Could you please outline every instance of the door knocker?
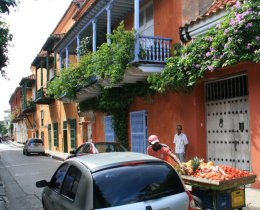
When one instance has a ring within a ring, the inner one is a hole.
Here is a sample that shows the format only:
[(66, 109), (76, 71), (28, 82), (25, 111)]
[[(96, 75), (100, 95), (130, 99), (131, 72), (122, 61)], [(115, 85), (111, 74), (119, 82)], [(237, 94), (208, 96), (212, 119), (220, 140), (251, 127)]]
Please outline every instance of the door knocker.
[(223, 128), (223, 120), (224, 119), (220, 118), (219, 123), (219, 127), (222, 128)]

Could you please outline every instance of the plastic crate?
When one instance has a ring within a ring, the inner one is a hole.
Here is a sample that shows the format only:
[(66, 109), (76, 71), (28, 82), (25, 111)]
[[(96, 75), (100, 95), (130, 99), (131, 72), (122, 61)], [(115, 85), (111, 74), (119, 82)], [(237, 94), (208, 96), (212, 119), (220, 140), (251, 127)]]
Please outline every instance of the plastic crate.
[(217, 210), (221, 210), (230, 209), (231, 207), (231, 196), (230, 191), (227, 191), (223, 192), (217, 192), (216, 197), (216, 208)]
[(231, 193), (231, 207), (233, 208), (237, 208), (245, 206), (245, 190), (243, 189), (239, 189), (237, 190), (233, 190)]
[(192, 194), (200, 198), (203, 204), (205, 210), (227, 210), (231, 209), (231, 191), (223, 191), (223, 192), (208, 190), (196, 190), (192, 191)]
[(202, 202), (203, 206), (205, 210), (213, 210), (214, 208), (213, 198), (212, 193), (211, 191), (197, 190), (196, 191), (192, 191), (192, 194), (198, 197)]

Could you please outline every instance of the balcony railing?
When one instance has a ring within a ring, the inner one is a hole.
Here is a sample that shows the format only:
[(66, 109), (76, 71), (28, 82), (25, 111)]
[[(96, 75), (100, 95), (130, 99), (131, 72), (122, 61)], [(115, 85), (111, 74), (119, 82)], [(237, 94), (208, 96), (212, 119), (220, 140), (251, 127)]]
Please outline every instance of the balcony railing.
[(169, 38), (156, 37), (148, 36), (140, 36), (138, 37), (139, 47), (140, 45), (139, 54), (139, 62), (156, 63), (165, 63), (167, 58), (171, 57), (170, 56), (170, 47), (171, 39)]
[(36, 93), (36, 96), (35, 103), (40, 104), (49, 104), (53, 102), (54, 100), (54, 98), (50, 97), (49, 98), (46, 94), (46, 88), (41, 87)]
[(16, 107), (12, 109), (12, 120), (10, 121), (15, 122), (17, 122), (23, 119), (24, 117), (23, 113), (22, 112), (21, 107)]
[(31, 101), (24, 101), (22, 105), (22, 112), (25, 113), (31, 113), (36, 111), (36, 106), (35, 102)]

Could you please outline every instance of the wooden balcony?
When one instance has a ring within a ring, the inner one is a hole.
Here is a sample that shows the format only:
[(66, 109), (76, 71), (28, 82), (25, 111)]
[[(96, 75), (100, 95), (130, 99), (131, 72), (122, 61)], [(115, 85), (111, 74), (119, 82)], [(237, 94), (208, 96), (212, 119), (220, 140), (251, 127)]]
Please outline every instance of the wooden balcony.
[(36, 94), (36, 98), (34, 102), (37, 104), (50, 104), (54, 102), (55, 101), (54, 98), (50, 97), (47, 96), (46, 92), (46, 88), (41, 87), (37, 92)]
[(11, 119), (12, 123), (20, 122), (19, 121), (23, 120), (25, 116), (22, 112), (21, 108), (16, 107), (16, 108), (12, 110), (12, 121)]
[(135, 62), (142, 63), (148, 63), (165, 64), (168, 57), (169, 59), (170, 55), (170, 47), (171, 39), (169, 38), (158, 37), (146, 36), (139, 36), (136, 41), (138, 44), (138, 48), (140, 49), (135, 49), (137, 52), (137, 60), (135, 60)]
[(36, 106), (35, 102), (31, 101), (24, 101), (22, 105), (22, 112), (23, 114), (27, 114), (32, 113), (36, 111)]

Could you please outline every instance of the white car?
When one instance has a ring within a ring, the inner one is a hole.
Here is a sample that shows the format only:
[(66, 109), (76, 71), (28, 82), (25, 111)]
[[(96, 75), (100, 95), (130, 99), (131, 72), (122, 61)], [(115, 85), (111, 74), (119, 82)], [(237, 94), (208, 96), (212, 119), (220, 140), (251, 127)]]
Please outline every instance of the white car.
[(45, 151), (42, 139), (32, 138), (33, 139), (28, 139), (25, 144), (23, 150), (23, 154), (26, 155), (30, 155), (32, 153), (36, 153), (44, 155), (45, 153)]
[(36, 182), (36, 187), (44, 187), (42, 194), (42, 202), (44, 210), (91, 210), (95, 209), (120, 210), (191, 210), (195, 209), (195, 204), (192, 195), (186, 189), (181, 179), (175, 170), (170, 165), (163, 161), (153, 157), (144, 154), (129, 152), (114, 152), (110, 153), (106, 153), (92, 154), (85, 156), (76, 157), (65, 161), (57, 170), (49, 182), (45, 180)]

